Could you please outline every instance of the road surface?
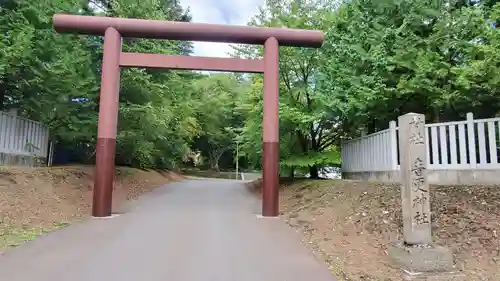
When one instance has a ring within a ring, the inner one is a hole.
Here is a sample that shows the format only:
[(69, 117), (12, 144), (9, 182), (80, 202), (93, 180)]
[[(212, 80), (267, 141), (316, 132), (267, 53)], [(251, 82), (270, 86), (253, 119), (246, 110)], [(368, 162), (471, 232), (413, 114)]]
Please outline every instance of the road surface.
[(203, 179), (184, 181), (162, 186), (132, 202), (128, 211), (116, 217), (104, 219), (90, 219), (41, 237), (9, 251), (0, 257), (0, 280), (19, 281), (119, 281), (258, 281), (335, 281), (324, 264), (317, 261), (301, 242), (299, 235), (277, 218), (259, 218), (256, 214), (260, 213), (260, 201), (249, 193), (240, 181)]

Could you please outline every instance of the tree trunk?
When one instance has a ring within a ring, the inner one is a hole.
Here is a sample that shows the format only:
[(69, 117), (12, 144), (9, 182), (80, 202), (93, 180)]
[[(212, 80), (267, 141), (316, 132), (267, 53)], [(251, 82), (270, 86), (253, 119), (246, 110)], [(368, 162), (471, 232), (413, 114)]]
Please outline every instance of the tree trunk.
[(434, 110), (434, 121), (435, 123), (439, 123), (440, 121), (440, 112), (439, 108), (436, 107)]
[(209, 158), (210, 164), (210, 168), (211, 170), (219, 172), (219, 168), (218, 161), (219, 158), (211, 155)]
[(218, 172), (220, 171), (219, 166), (219, 162), (221, 157), (226, 149), (220, 149), (220, 148), (213, 151), (209, 154), (210, 164), (211, 170), (217, 171)]
[(313, 179), (318, 179), (319, 177), (318, 169), (317, 165), (312, 165), (314, 166), (310, 166), (309, 169), (310, 178)]
[(290, 170), (290, 172), (289, 176), (292, 180), (294, 177), (294, 167), (291, 167)]
[(220, 171), (219, 166), (217, 161), (216, 160), (213, 164), (212, 162), (211, 169), (218, 172)]
[(372, 134), (376, 132), (376, 120), (374, 119), (373, 118), (369, 124), (368, 134)]

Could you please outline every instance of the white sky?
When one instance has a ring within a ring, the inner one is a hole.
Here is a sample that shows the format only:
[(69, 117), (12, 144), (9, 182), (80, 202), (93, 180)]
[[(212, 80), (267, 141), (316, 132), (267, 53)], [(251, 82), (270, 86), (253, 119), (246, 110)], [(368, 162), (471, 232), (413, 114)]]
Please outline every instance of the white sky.
[[(228, 24), (235, 25), (245, 25), (258, 11), (259, 6), (263, 5), (264, 0), (180, 0), (180, 5), (185, 9), (190, 8), (190, 13), (192, 16), (192, 22), (197, 23)], [(195, 42), (194, 45), (194, 55), (198, 56), (217, 57), (228, 57), (227, 53), (231, 51), (230, 45), (225, 43)]]

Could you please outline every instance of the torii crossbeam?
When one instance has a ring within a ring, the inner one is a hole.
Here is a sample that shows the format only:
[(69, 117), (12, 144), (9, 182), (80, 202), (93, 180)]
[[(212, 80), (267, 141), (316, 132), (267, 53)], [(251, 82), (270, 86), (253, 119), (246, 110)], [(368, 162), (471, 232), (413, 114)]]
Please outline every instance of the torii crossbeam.
[[(137, 67), (192, 70), (205, 70), (260, 73), (264, 73), (264, 99), (262, 159), (263, 186), (262, 215), (266, 217), (278, 217), (279, 193), (279, 115), (279, 46), (313, 47), (317, 48), (322, 45), (324, 38), (323, 32), (317, 31), (277, 28), (269, 28), (176, 22), (152, 20), (57, 14), (52, 18), (55, 31), (63, 33), (74, 33), (104, 36), (104, 49), (103, 56), (98, 127), (98, 137), (96, 151), (96, 161), (94, 185), (92, 215), (96, 217), (105, 217), (111, 215), (113, 185), (115, 170), (115, 153), (118, 112), (120, 71), (120, 67)], [(156, 54), (127, 53), (121, 51), (122, 37), (198, 41), (264, 45), (264, 58), (251, 60), (246, 59), (175, 56)]]

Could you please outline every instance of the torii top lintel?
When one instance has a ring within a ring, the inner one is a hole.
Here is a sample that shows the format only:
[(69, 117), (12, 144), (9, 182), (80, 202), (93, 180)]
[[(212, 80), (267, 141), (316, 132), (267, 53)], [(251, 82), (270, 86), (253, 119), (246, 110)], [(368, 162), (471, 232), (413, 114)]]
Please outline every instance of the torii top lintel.
[(56, 31), (63, 33), (77, 33), (91, 35), (104, 35), (106, 29), (110, 27), (114, 28), (124, 37), (198, 41), (263, 45), (268, 38), (275, 37), (281, 46), (310, 47), (317, 48), (321, 46), (324, 40), (324, 34), (320, 31), (282, 28), (267, 28), (243, 26), (191, 23), (140, 19), (120, 18), (93, 16), (86, 16), (62, 14), (57, 14), (53, 16), (53, 24)]

